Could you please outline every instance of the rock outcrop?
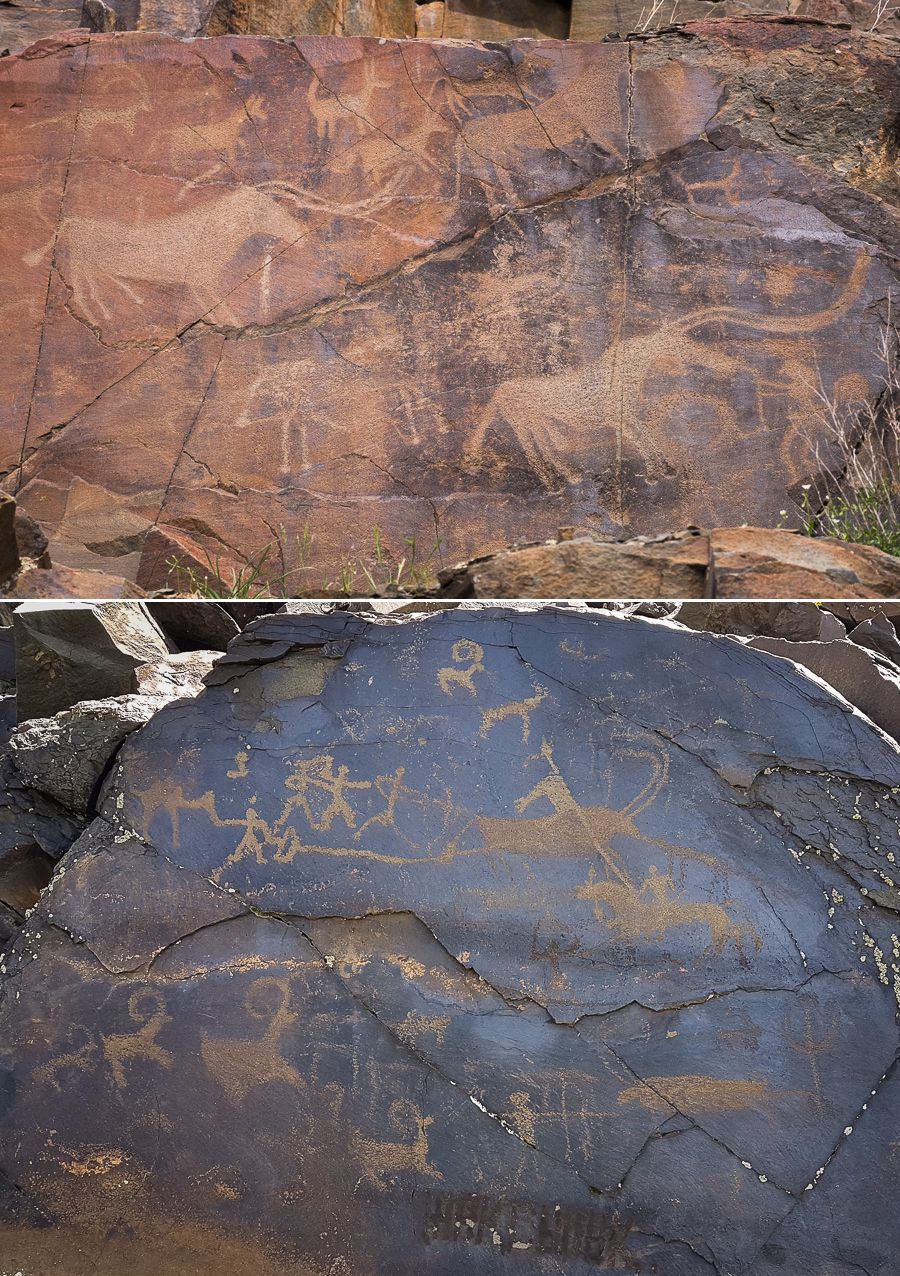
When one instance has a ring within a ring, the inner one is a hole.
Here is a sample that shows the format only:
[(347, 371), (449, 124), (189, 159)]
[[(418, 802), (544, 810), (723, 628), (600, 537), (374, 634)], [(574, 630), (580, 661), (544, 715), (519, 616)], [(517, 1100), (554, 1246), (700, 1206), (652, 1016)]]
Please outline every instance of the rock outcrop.
[(170, 651), (164, 635), (141, 603), (109, 603), (98, 605), (87, 602), (74, 602), (63, 608), (51, 603), (25, 602), (14, 613), (14, 630), (16, 646), (18, 721), (49, 716), (85, 700), (124, 695), (138, 690), (137, 671), (150, 662), (166, 657)]
[(438, 594), (448, 597), (515, 598), (553, 598), (557, 597), (698, 599), (707, 598), (810, 599), (896, 598), (900, 593), (900, 558), (870, 547), (823, 537), (807, 537), (786, 529), (744, 528), (679, 533), (621, 541), (601, 540), (591, 535), (568, 535), (541, 544), (521, 546), (440, 572)]
[[(36, 902), (58, 862), (94, 816), (101, 783), (125, 737), (149, 721), (165, 705), (197, 695), (219, 652), (199, 649), (177, 618), (171, 627), (182, 635), (182, 651), (169, 651), (170, 643), (139, 602), (123, 607), (118, 604), (17, 606), (13, 616), (18, 642), (12, 644), (13, 627), (0, 627), (0, 644), (11, 658), (0, 693), (0, 944), (4, 944)], [(201, 608), (208, 621), (194, 625), (195, 635), (221, 624), (215, 603)], [(165, 606), (159, 605), (157, 612), (165, 625)]]
[(895, 40), (815, 22), (729, 17), (605, 44), (525, 41), (494, 45), (320, 37), (281, 41), (244, 36), (186, 42), (150, 32), (63, 35), (0, 62), (0, 95), (13, 126), (2, 134), (4, 205), (15, 209), (20, 233), (3, 255), (3, 380), (8, 393), (0, 466), (23, 511), (44, 527), (60, 570), (104, 571), (151, 591), (170, 581), (174, 564), (218, 563), (227, 577), (273, 546), (264, 571), (292, 593), (317, 593), (345, 561), (372, 561), (375, 532), (388, 557), (441, 565), (578, 524), (608, 535), (657, 533), (677, 525), (771, 524), (811, 467), (823, 392), (841, 407), (878, 394), (884, 299), (897, 290), (896, 129), (900, 73)]
[(886, 1192), (900, 1107), (897, 1017), (900, 977), (895, 857), (900, 748), (819, 681), (744, 642), (667, 623), (584, 611), (466, 608), (418, 619), (370, 621), (350, 613), (265, 616), (232, 642), (197, 699), (165, 708), (124, 742), (104, 786), (99, 815), (78, 840), (6, 952), (0, 972), (0, 1248), (7, 1268), (56, 1276), (158, 1275), (493, 1272), (509, 1259), (524, 1276), (603, 1269), (649, 1276), (800, 1276), (825, 1270), (888, 1272), (900, 1245), (900, 1220)]
[(763, 12), (871, 28), (895, 35), (900, 32), (896, 11), (867, 0), (729, 0), (648, 0), (550, 0), (343, 0), (337, 5), (317, 0), (42, 0), (6, 0), (0, 11), (0, 49), (18, 52), (34, 42), (80, 26), (96, 31), (157, 30), (183, 37), (256, 34), (283, 37), (322, 35), (493, 41), (528, 38), (599, 40), (613, 33), (648, 32), (679, 22)]

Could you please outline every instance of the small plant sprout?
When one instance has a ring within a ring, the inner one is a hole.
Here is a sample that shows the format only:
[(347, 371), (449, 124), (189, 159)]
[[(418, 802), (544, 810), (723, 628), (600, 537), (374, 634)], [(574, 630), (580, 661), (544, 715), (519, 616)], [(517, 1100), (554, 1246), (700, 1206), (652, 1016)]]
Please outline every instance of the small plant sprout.
[(803, 484), (797, 504), (803, 534), (825, 536), (873, 546), (900, 556), (900, 334), (888, 299), (887, 318), (880, 329), (877, 354), (882, 367), (880, 391), (874, 399), (863, 404), (841, 405), (819, 385), (815, 392), (823, 410), (810, 446), (817, 473), (816, 482)]
[(272, 530), (274, 539), (256, 552), (240, 567), (224, 564), (221, 555), (204, 554), (205, 565), (201, 567), (172, 558), (167, 561), (172, 586), (180, 593), (206, 598), (250, 599), (267, 597), (354, 596), (361, 594), (379, 596), (421, 592), (435, 583), (434, 566), (440, 555), (441, 543), (437, 538), (427, 554), (421, 555), (415, 535), (403, 537), (404, 552), (395, 560), (378, 525), (372, 527), (372, 553), (358, 559), (348, 557), (340, 561), (335, 576), (324, 575), (319, 588), (310, 588), (314, 537), (307, 521), (292, 541), (283, 526)]

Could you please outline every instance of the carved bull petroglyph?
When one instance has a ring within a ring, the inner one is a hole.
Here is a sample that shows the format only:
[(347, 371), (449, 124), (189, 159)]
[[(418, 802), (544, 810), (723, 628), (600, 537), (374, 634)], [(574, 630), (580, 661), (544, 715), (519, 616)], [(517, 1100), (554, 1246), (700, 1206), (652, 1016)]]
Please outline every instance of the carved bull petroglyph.
[[(671, 384), (700, 373), (713, 374), (723, 383), (723, 397), (711, 405), (720, 417), (716, 435), (738, 427), (736, 412), (726, 396), (739, 376), (749, 377), (759, 390), (759, 374), (746, 354), (728, 352), (751, 337), (780, 336), (795, 343), (838, 322), (859, 297), (869, 273), (870, 258), (860, 253), (839, 295), (828, 306), (811, 313), (766, 315), (727, 305), (707, 306), (665, 322), (651, 332), (614, 340), (598, 360), (551, 375), (522, 377), (506, 381), (495, 390), (466, 448), (466, 459), (472, 467), (483, 463), (487, 433), (511, 431), (541, 484), (550, 492), (579, 484), (596, 464), (601, 433), (618, 434), (616, 450), (618, 462), (625, 451), (662, 467), (668, 459), (665, 440), (654, 433), (653, 420), (659, 417), (660, 402), (653, 403), (646, 389), (652, 377)], [(727, 346), (719, 336), (705, 342), (696, 335), (703, 328), (717, 334), (729, 328), (733, 334)], [(763, 413), (758, 402), (755, 426), (761, 426)]]

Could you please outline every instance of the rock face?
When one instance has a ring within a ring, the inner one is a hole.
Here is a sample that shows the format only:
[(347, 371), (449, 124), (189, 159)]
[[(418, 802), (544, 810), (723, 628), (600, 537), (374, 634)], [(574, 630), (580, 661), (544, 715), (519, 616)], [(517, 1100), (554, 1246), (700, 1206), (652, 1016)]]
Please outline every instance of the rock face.
[(140, 666), (167, 656), (170, 650), (161, 631), (141, 603), (73, 603), (61, 608), (48, 603), (25, 603), (13, 614), (16, 649), (18, 720), (50, 716), (81, 701), (124, 695), (138, 689), (136, 672)]
[(48, 718), (32, 718), (12, 732), (9, 740), (20, 785), (48, 796), (76, 815), (87, 815), (101, 779), (123, 740), (172, 700), (197, 695), (219, 652), (193, 652), (168, 657), (134, 671), (140, 694), (122, 694), (102, 700), (85, 700)]
[(601, 44), (512, 42), (505, 47), (316, 37), (280, 42), (249, 37), (185, 42), (155, 34), (69, 35), (0, 62), (0, 95), (17, 123), (2, 136), (4, 182), (22, 232), (2, 260), (4, 328), (14, 334), (0, 355), (9, 400), (0, 465), (23, 510), (49, 531), (53, 564), (74, 571), (102, 570), (151, 590), (167, 580), (172, 560), (235, 570), (271, 544), (266, 570), (296, 593), (318, 593), (323, 575), (371, 555), (376, 525), (388, 554), (450, 563), (575, 524), (611, 534), (777, 520), (789, 488), (808, 474), (819, 411), (816, 384), (842, 405), (877, 393), (883, 299), (897, 289), (898, 222), (894, 154), (900, 72), (893, 42), (812, 22), (722, 19), (647, 38)]
[[(0, 11), (0, 48), (16, 53), (36, 41), (79, 26), (96, 31), (157, 30), (184, 37), (253, 34), (277, 36), (356, 36), (442, 38), (492, 41), (528, 37), (560, 39), (601, 40), (610, 33), (650, 32), (674, 23), (763, 12), (851, 24), (869, 30), (876, 14), (869, 0), (733, 0), (649, 0), (572, 0), (571, 6), (563, 0), (348, 0), (334, 5), (322, 0), (86, 0), (68, 4), (63, 0), (6, 0)], [(896, 12), (888, 8), (877, 23), (879, 31), (897, 36), (900, 26)]]
[(0, 1247), (6, 1266), (47, 1276), (157, 1276), (378, 1274), (620, 1271), (642, 1276), (801, 1276), (814, 1271), (889, 1273), (900, 1242), (900, 1219), (886, 1192), (900, 1106), (897, 1015), (900, 986), (899, 893), (894, 883), (900, 754), (868, 721), (789, 663), (724, 637), (603, 613), (482, 609), (375, 623), (350, 614), (266, 616), (230, 645), (198, 700), (165, 709), (123, 744), (100, 809), (7, 953), (0, 983)]
[[(827, 641), (845, 638), (846, 628), (837, 616), (813, 603), (732, 603), (684, 602), (676, 610), (678, 623), (705, 631), (732, 635), (772, 637), (794, 641)], [(885, 618), (884, 623), (893, 636), (893, 626)]]
[[(749, 3), (744, 0), (663, 0), (572, 0), (570, 34), (572, 39), (597, 40), (612, 32), (652, 31), (676, 22), (682, 23), (711, 18), (732, 18), (749, 12), (817, 19), (835, 23), (847, 23), (867, 30), (872, 27), (876, 9), (865, 0), (753, 0)], [(900, 31), (896, 10), (887, 9), (878, 24), (878, 30), (895, 35)]]
[(584, 535), (512, 549), (448, 569), (440, 574), (438, 593), (448, 597), (523, 598), (589, 597), (602, 598), (813, 598), (892, 598), (900, 594), (900, 559), (872, 547), (826, 538), (810, 538), (785, 529), (738, 528), (688, 532), (615, 542)]
[(900, 741), (900, 666), (847, 640), (825, 642), (791, 641), (782, 638), (762, 636), (751, 639), (750, 646), (782, 656), (808, 669), (833, 687), (850, 702), (896, 739)]

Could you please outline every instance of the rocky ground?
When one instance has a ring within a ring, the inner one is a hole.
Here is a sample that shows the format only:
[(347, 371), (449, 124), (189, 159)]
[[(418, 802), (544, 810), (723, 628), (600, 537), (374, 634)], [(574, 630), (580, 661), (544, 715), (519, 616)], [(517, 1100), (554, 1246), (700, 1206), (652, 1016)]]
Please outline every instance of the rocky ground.
[[(892, 599), (900, 595), (900, 558), (872, 547), (821, 536), (808, 537), (789, 529), (763, 529), (743, 527), (614, 540), (567, 528), (547, 542), (516, 545), (504, 551), (438, 570), (423, 580), (366, 577), (357, 563), (353, 572), (317, 590), (322, 597), (425, 598), (539, 599), (550, 597), (587, 596), (603, 599), (641, 595), (661, 599), (772, 599)], [(47, 540), (34, 520), (16, 512), (13, 498), (4, 498), (0, 510), (0, 596), (18, 599), (184, 597), (184, 577), (173, 571), (168, 584), (149, 593), (131, 581), (104, 572), (55, 566), (51, 561)], [(232, 587), (239, 577), (217, 576), (209, 560), (193, 559), (191, 588), (212, 597), (257, 596), (270, 593), (261, 579), (245, 590)], [(275, 597), (285, 594), (282, 586), (275, 587)]]
[(7, 606), (0, 618), (3, 803), (0, 813), (0, 1103), (0, 1267), (27, 1276), (164, 1276), (454, 1273), (623, 1271), (645, 1276), (890, 1276), (900, 1240), (890, 1191), (900, 1101), (897, 1022), (900, 971), (895, 864), (900, 816), (900, 604), (696, 602), (504, 607), (440, 600), (347, 605), (127, 603)]

